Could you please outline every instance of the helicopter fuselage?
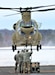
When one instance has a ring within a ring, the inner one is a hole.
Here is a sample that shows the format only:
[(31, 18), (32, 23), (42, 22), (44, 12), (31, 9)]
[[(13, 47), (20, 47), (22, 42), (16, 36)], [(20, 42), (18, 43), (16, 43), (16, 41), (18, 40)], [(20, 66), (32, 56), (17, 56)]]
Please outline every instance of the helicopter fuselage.
[[(31, 19), (31, 13), (29, 12), (23, 12), (22, 15), (22, 20), (19, 20), (18, 22), (13, 25), (14, 31), (12, 38), (13, 47), (12, 45), (13, 49), (14, 47), (13, 46), (17, 47), (15, 46), (22, 46), (24, 45), (29, 46), (27, 45), (37, 46), (38, 45), (39, 47), (40, 43), (41, 39), (42, 39), (42, 35), (41, 34), (38, 30), (38, 25), (36, 21)], [(16, 49), (16, 48), (15, 47), (15, 49)]]
[[(41, 33), (37, 30), (39, 29), (34, 26), (29, 24), (30, 25), (23, 25), (22, 23), (22, 25), (21, 24), (22, 21), (20, 21), (20, 24), (18, 24), (16, 24), (15, 28), (16, 28), (15, 32), (14, 32), (12, 37), (13, 45), (21, 46), (22, 45), (31, 45), (35, 46), (35, 45), (39, 44), (40, 40), (41, 42), (42, 37)], [(22, 26), (20, 26), (19, 28), (19, 25), (20, 25)], [(32, 24), (32, 23), (31, 22), (31, 24)], [(35, 23), (34, 22), (34, 24), (35, 24)], [(38, 27), (38, 26), (37, 25), (37, 27)]]

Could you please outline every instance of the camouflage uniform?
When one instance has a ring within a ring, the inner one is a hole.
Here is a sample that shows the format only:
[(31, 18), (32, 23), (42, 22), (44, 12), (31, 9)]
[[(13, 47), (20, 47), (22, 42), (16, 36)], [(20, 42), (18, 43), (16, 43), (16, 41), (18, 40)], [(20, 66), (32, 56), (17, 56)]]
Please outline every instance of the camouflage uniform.
[(21, 73), (23, 69), (23, 52), (18, 52), (20, 53), (16, 52), (18, 53), (14, 56), (14, 60), (16, 61), (15, 66), (15, 71), (17, 70), (17, 66), (19, 63), (19, 72)]
[(23, 70), (23, 52), (20, 52), (19, 55), (19, 72), (21, 73)]
[(27, 52), (27, 50), (24, 54), (23, 59), (24, 65), (23, 70), (25, 71), (27, 69), (29, 73), (30, 69), (30, 61), (31, 63), (30, 57), (32, 53), (33, 52)]
[(17, 66), (19, 62), (19, 52), (17, 52), (17, 53), (14, 57), (15, 62), (16, 60), (15, 67), (15, 72), (17, 70)]

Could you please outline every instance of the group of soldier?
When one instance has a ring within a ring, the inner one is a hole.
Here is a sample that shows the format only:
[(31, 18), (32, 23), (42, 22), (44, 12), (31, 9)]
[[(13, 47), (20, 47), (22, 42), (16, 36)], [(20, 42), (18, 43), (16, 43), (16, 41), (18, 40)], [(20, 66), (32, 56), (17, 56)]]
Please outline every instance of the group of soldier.
[(17, 66), (18, 68), (19, 73), (23, 73), (23, 69), (28, 68), (28, 63), (32, 62), (31, 61), (30, 57), (32, 54), (32, 50), (31, 52), (27, 50), (23, 50), (20, 52), (19, 50), (17, 53), (14, 57), (15, 61), (16, 61), (15, 64), (15, 72), (17, 72)]

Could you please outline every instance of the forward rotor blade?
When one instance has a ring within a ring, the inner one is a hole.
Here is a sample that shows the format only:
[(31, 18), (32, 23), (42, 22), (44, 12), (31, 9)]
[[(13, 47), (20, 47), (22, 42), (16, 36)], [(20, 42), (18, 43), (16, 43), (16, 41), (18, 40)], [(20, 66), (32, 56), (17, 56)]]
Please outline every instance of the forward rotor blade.
[(10, 10), (15, 9), (23, 9), (21, 7), (19, 8), (10, 8), (4, 7), (0, 7), (0, 9), (6, 9)]
[(10, 10), (18, 12), (20, 12), (20, 9), (19, 11), (17, 10), (21, 8), (12, 8), (0, 7), (1, 10)]
[(40, 8), (47, 7), (55, 6), (55, 4), (51, 5), (42, 6), (32, 7), (32, 9), (36, 9)]
[(50, 8), (52, 9), (49, 8), (47, 9), (36, 10), (41, 12), (48, 11), (55, 10), (55, 8)]
[(30, 11), (33, 12), (41, 12), (50, 11), (55, 10), (55, 8), (50, 8), (46, 9), (41, 9)]
[(5, 9), (12, 10), (14, 8), (8, 8), (0, 7), (0, 9), (4, 9), (5, 11)]
[(29, 10), (34, 9), (38, 9), (39, 8), (48, 7), (55, 6), (55, 4), (51, 5), (42, 6), (32, 7), (20, 8), (22, 7), (18, 8), (14, 8), (14, 9), (18, 9), (22, 10), (22, 9), (26, 10), (31, 9)]
[(15, 14), (4, 15), (5, 16), (10, 16), (19, 14), (21, 13), (13, 13)]
[(6, 10), (4, 9), (8, 10), (12, 10), (17, 9), (21, 10), (24, 9), (24, 10), (28, 9), (26, 10), (31, 9), (36, 9), (40, 8), (47, 7), (55, 6), (55, 4), (51, 5), (42, 6), (32, 7), (21, 8), (23, 7), (17, 8), (12, 8), (0, 7), (0, 9), (2, 9)]
[[(40, 11), (41, 12), (46, 11), (55, 10), (55, 8), (54, 8), (50, 6), (55, 6), (55, 3), (54, 5), (50, 5), (42, 6), (33, 7), (21, 8), (22, 7), (18, 8), (8, 8), (0, 7), (0, 9), (5, 10), (12, 10), (18, 12), (24, 12), (28, 11), (29, 13), (29, 11), (34, 12)], [(44, 8), (45, 7), (51, 7), (51, 8), (39, 9), (37, 8)], [(11, 15), (13, 15), (12, 13)], [(8, 16), (10, 16), (9, 14)], [(36, 9), (36, 10), (35, 11), (35, 9)]]

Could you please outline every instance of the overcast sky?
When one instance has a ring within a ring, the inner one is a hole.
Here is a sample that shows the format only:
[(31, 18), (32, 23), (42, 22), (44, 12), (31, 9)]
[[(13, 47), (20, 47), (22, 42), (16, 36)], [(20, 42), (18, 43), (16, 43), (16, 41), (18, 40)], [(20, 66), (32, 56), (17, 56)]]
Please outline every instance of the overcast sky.
[[(55, 0), (0, 0), (0, 7), (14, 7), (12, 8), (17, 7), (19, 8), (20, 7), (34, 7), (44, 5), (50, 5), (55, 4)], [(43, 12), (39, 12), (31, 13), (32, 17), (31, 15), (32, 19), (33, 19), (37, 21), (37, 22), (42, 24), (40, 29), (55, 29), (55, 10), (53, 11)], [(11, 30), (14, 23), (21, 19), (21, 14), (10, 16), (5, 17), (4, 15), (7, 15), (17, 13), (16, 11), (4, 10), (0, 10), (0, 29), (7, 29)]]

